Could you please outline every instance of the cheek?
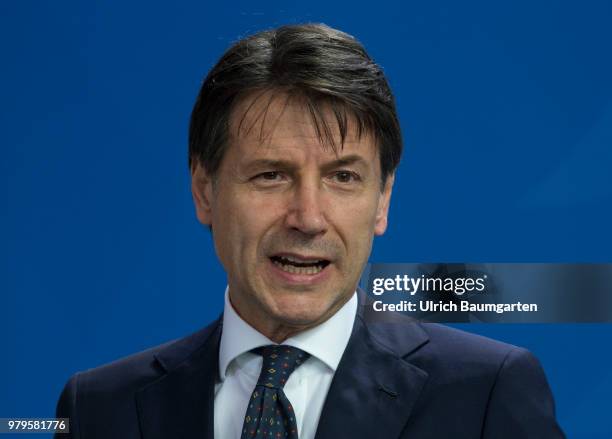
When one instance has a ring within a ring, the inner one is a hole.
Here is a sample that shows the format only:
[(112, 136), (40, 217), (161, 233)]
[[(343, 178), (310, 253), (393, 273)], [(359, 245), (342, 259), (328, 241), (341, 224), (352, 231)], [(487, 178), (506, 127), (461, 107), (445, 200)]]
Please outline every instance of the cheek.
[(248, 264), (247, 269), (253, 264), (261, 251), (261, 246), (267, 231), (274, 222), (275, 209), (268, 203), (264, 203), (252, 197), (234, 196), (225, 198), (233, 201), (223, 203), (223, 209), (217, 210), (218, 214), (215, 220), (219, 227), (219, 233), (215, 240), (220, 258), (225, 265), (237, 265), (239, 261), (243, 264)]
[(225, 202), (228, 198), (224, 197), (216, 203), (214, 210), (213, 221), (213, 237), (216, 250), (218, 257), (225, 269), (229, 273), (234, 272), (232, 266), (238, 262), (237, 260), (240, 254), (239, 248), (243, 239), (243, 227), (239, 227), (242, 215), (239, 211), (238, 206), (234, 203)]
[[(338, 206), (342, 206), (338, 212), (339, 217), (344, 225), (344, 229), (352, 231), (352, 233), (360, 235), (360, 237), (373, 234), (376, 221), (376, 213), (377, 201), (374, 199), (362, 199), (347, 203), (348, 202), (338, 203)], [(349, 206), (349, 208), (343, 207), (345, 206)]]
[(373, 236), (376, 219), (376, 213), (373, 209), (371, 203), (361, 203), (357, 206), (354, 202), (350, 211), (343, 209), (338, 212), (338, 230), (346, 246), (347, 257), (351, 259), (356, 263), (361, 259), (366, 258), (369, 253)]

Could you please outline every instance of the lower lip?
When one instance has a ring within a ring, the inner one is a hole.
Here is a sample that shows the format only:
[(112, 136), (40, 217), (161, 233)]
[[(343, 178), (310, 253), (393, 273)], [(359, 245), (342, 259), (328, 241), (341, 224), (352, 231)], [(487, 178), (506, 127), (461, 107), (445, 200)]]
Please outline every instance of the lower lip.
[(329, 277), (331, 264), (326, 265), (321, 271), (315, 274), (304, 274), (290, 273), (285, 271), (280, 267), (274, 263), (268, 257), (269, 264), (272, 274), (276, 277), (280, 278), (284, 283), (295, 285), (314, 285), (323, 282)]

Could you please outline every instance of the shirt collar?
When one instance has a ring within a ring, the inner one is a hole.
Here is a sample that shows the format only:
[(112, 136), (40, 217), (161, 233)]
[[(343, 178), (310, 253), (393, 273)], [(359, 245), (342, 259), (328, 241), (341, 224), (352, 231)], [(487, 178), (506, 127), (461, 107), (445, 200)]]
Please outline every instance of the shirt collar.
[[(357, 309), (357, 296), (355, 292), (351, 298), (329, 319), (317, 326), (297, 334), (285, 340), (282, 344), (296, 347), (308, 353), (321, 361), (335, 372), (350, 338)], [(219, 370), (221, 381), (225, 379), (228, 366), (237, 357), (258, 347), (272, 344), (276, 344), (251, 326), (240, 317), (234, 309), (229, 300), (228, 288), (226, 288), (222, 330), (219, 354)]]

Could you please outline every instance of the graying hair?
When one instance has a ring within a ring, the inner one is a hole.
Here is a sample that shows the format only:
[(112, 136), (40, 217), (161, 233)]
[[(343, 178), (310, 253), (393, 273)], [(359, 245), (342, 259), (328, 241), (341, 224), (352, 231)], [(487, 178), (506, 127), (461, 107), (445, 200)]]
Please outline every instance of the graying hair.
[[(280, 93), (291, 98), (299, 98), (312, 121), (320, 141), (336, 150), (344, 146), (349, 119), (355, 122), (358, 137), (366, 133), (373, 135), (379, 149), (382, 185), (398, 166), (402, 150), (402, 137), (393, 95), (381, 69), (369, 56), (361, 44), (350, 35), (322, 24), (304, 24), (284, 26), (252, 35), (237, 42), (230, 47), (205, 78), (192, 112), (189, 133), (189, 166), (199, 163), (208, 174), (214, 177), (219, 169), (227, 147), (230, 116), (237, 103), (248, 95), (262, 96)], [(329, 109), (334, 116), (338, 127), (331, 127), (326, 116)], [(340, 145), (335, 139), (338, 132), (340, 137)]]

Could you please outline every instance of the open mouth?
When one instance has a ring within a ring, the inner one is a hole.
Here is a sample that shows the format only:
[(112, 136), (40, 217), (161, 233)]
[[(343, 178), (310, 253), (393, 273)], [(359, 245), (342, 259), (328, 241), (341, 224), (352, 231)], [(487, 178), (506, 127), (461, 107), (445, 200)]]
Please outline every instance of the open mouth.
[(272, 256), (271, 258), (272, 263), (287, 273), (307, 275), (314, 275), (319, 273), (330, 264), (330, 261), (325, 259), (312, 259), (306, 260), (291, 256)]

